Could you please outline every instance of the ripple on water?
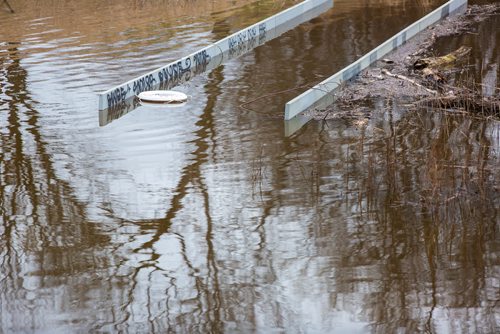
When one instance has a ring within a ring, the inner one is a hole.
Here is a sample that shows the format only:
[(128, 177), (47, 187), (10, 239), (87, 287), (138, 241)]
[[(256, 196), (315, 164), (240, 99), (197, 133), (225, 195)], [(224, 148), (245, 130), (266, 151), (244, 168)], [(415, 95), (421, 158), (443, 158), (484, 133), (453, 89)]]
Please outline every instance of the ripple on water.
[[(283, 2), (260, 0), (239, 10), (219, 8), (242, 1), (182, 1), (190, 10), (181, 10), (169, 1), (50, 1), (31, 2), (15, 16), (0, 14), (5, 41), (0, 42), (0, 210), (8, 217), (0, 225), (1, 299), (0, 332), (42, 331), (177, 332), (269, 331), (292, 332), (409, 332), (470, 330), (493, 332), (498, 291), (498, 245), (494, 218), (498, 211), (497, 173), (499, 125), (435, 113), (408, 112), (380, 103), (365, 128), (346, 121), (312, 122), (288, 138), (283, 133), (283, 103), (301, 91), (274, 94), (242, 108), (241, 103), (318, 80), (320, 75), (334, 72), (440, 1), (336, 1), (336, 9), (237, 59), (178, 88), (191, 96), (188, 105), (175, 109), (141, 107), (99, 127), (96, 93), (188, 53), (207, 43), (277, 11)], [(380, 18), (384, 18), (384, 29), (375, 29)]]

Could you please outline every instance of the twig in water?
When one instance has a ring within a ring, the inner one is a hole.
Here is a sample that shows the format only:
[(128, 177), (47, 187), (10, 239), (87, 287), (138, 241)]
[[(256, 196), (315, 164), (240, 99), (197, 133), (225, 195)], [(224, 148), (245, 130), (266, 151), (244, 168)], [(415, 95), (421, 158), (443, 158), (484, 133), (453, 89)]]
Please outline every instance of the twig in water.
[(438, 93), (437, 91), (433, 90), (430, 89), (411, 79), (407, 77), (402, 75), (394, 74), (383, 68), (382, 73), (389, 76), (409, 82), (423, 89), (432, 94), (437, 95)]
[(7, 0), (4, 0), (4, 2), (7, 6), (11, 13), (14, 13), (14, 11), (12, 7), (10, 5)]
[(239, 107), (244, 109), (248, 111), (256, 111), (252, 109), (247, 107), (246, 106), (261, 99), (262, 99), (274, 96), (293, 91), (300, 89), (306, 88), (310, 87), (310, 84), (307, 84), (303, 85), (284, 90), (280, 91), (274, 92), (260, 96), (256, 98), (245, 102), (241, 104), (240, 105)]

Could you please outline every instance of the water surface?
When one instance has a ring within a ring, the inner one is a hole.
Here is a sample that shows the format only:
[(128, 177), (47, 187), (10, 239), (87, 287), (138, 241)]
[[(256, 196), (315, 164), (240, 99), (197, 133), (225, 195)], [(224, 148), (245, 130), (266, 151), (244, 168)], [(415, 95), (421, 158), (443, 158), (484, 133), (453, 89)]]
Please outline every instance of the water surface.
[[(153, 333), (180, 332), (392, 333), (396, 332), (493, 333), (499, 329), (500, 243), (498, 235), (499, 193), (499, 125), (498, 121), (430, 110), (412, 111), (390, 101), (375, 105), (369, 122), (362, 124), (343, 119), (309, 123), (290, 134), (282, 118), (285, 102), (353, 61), (444, 1), (335, 1), (334, 9), (178, 88), (191, 96), (188, 106), (172, 109), (142, 106), (100, 127), (96, 93), (152, 70), (295, 4), (291, 1), (102, 1), (9, 0), (17, 13), (0, 12), (0, 332), (68, 333), (107, 332)], [(498, 24), (465, 38), (476, 47), (473, 58), (490, 80), (498, 85)]]

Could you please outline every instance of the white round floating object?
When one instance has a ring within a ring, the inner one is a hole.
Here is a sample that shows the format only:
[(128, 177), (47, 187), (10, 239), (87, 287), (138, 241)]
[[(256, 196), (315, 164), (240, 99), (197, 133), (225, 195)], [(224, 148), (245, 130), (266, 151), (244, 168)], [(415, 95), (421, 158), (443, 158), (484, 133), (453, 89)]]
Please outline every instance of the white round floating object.
[(160, 90), (156, 91), (148, 91), (142, 92), (138, 94), (138, 98), (143, 102), (151, 103), (168, 104), (179, 104), (187, 102), (187, 95), (181, 92), (176, 91)]

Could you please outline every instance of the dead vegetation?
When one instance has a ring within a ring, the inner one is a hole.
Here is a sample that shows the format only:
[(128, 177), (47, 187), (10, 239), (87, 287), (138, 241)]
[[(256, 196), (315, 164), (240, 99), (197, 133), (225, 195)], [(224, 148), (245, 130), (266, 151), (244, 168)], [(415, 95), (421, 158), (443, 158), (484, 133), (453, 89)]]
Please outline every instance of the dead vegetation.
[[(468, 8), (466, 13), (458, 17), (449, 18), (426, 30), (387, 56), (372, 67), (364, 71), (354, 80), (350, 82), (335, 94), (336, 102), (325, 110), (315, 110), (310, 115), (317, 119), (369, 117), (366, 106), (374, 103), (373, 101), (388, 99), (403, 101), (409, 109), (415, 109), (423, 106), (490, 117), (500, 118), (500, 89), (496, 87), (485, 88), (483, 84), (474, 79), (470, 72), (475, 70), (470, 55), (472, 50), (470, 46), (464, 45), (451, 52), (439, 54), (435, 49), (437, 41), (459, 35), (470, 34), (476, 34), (478, 23), (500, 13), (500, 3), (479, 6), (475, 5)], [(493, 91), (493, 94), (485, 95), (484, 91)]]
[[(500, 117), (500, 102), (499, 95), (491, 96), (483, 96), (480, 89), (473, 89), (466, 87), (455, 87), (446, 94), (441, 94), (435, 97), (424, 98), (424, 99), (418, 101), (417, 105), (426, 105), (435, 108), (447, 110), (461, 111), (489, 117)], [(500, 94), (500, 89), (496, 89)]]
[(411, 69), (417, 75), (414, 80), (402, 75), (395, 75), (383, 69), (382, 73), (418, 86), (429, 92), (432, 95), (416, 102), (418, 106), (424, 104), (435, 108), (459, 110), (483, 115), (500, 117), (500, 101), (499, 94), (495, 94), (491, 96), (483, 96), (481, 87), (473, 82), (467, 82), (461, 86), (453, 86), (448, 84), (447, 71), (452, 71), (456, 68), (467, 62), (467, 58), (471, 51), (471, 47), (461, 46), (460, 48), (443, 56), (422, 58), (415, 61)]

